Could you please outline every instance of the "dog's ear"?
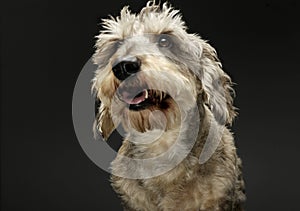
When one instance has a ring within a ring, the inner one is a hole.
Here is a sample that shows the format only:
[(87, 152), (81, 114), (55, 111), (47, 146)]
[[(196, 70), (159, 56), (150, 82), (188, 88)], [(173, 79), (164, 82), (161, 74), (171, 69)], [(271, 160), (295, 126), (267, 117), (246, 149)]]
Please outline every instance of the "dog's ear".
[(115, 126), (112, 120), (111, 116), (109, 112), (109, 108), (104, 105), (104, 104), (99, 101), (101, 100), (96, 100), (95, 105), (95, 113), (94, 132), (95, 136), (100, 133), (104, 140), (107, 140), (111, 134), (115, 129)]
[(217, 56), (215, 49), (206, 42), (201, 42), (202, 49), (200, 61), (201, 71), (201, 77), (203, 87), (206, 97), (206, 102), (209, 106), (217, 121), (222, 124), (231, 124), (233, 120), (236, 115), (236, 110), (233, 105), (233, 101), (234, 91), (232, 85), (231, 78), (222, 70), (222, 66)]

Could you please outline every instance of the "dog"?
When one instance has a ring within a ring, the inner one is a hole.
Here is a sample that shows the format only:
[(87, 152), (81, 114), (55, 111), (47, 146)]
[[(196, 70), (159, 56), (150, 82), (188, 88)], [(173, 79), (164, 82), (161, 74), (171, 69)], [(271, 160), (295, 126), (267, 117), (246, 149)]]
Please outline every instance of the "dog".
[(161, 5), (151, 1), (137, 14), (132, 13), (127, 6), (122, 9), (119, 17), (112, 17), (103, 20), (103, 29), (97, 37), (96, 50), (93, 56), (93, 61), (98, 66), (91, 84), (96, 98), (102, 102), (97, 109), (95, 124), (95, 131), (100, 133), (104, 140), (108, 139), (112, 132), (121, 125), (124, 131), (124, 139), (116, 157), (111, 164), (111, 180), (113, 188), (121, 198), (124, 210), (154, 211), (175, 210), (199, 210), (203, 211), (222, 210), (242, 210), (245, 199), (244, 183), (241, 168), (241, 161), (236, 152), (233, 136), (229, 129), (237, 113), (233, 103), (234, 92), (231, 79), (223, 70), (214, 48), (198, 35), (186, 33), (186, 25), (178, 11), (167, 3)]

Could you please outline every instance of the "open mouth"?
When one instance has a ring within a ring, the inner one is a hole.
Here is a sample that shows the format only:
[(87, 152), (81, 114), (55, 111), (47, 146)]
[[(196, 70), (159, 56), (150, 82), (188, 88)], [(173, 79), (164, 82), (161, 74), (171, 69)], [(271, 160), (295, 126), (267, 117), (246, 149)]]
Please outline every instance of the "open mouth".
[(130, 89), (122, 89), (118, 91), (118, 95), (120, 99), (124, 102), (129, 105), (129, 109), (131, 110), (135, 110), (136, 111), (145, 109), (150, 107), (151, 106), (157, 106), (161, 104), (165, 99), (169, 97), (169, 95), (161, 91), (149, 89), (142, 89), (142, 91), (137, 94), (136, 93), (133, 89), (129, 90)]

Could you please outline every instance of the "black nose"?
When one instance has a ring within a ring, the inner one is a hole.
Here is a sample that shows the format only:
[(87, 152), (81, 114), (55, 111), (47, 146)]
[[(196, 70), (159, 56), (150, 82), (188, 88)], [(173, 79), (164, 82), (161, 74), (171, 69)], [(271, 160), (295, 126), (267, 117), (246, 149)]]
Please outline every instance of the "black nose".
[(140, 69), (141, 63), (139, 59), (135, 57), (128, 57), (117, 62), (112, 68), (114, 75), (120, 80), (124, 80), (131, 75), (137, 73)]

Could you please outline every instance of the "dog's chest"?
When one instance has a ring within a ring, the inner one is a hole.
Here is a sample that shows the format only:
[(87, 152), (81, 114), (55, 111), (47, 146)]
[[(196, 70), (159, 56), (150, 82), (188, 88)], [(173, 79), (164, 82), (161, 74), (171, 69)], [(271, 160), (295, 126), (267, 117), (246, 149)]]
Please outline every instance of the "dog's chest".
[(215, 191), (211, 190), (217, 190), (212, 183), (207, 180), (206, 175), (199, 174), (200, 166), (197, 164), (192, 167), (190, 166), (195, 158), (188, 158), (175, 168), (168, 172), (162, 175), (147, 179), (137, 180), (132, 180), (124, 178), (116, 178), (113, 181), (115, 188), (118, 187), (116, 191), (120, 193), (125, 194), (128, 198), (124, 201), (128, 201), (142, 208), (149, 207), (149, 209), (160, 210), (204, 210), (213, 208), (214, 209), (216, 197), (223, 192), (222, 190), (216, 195)]

